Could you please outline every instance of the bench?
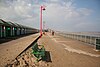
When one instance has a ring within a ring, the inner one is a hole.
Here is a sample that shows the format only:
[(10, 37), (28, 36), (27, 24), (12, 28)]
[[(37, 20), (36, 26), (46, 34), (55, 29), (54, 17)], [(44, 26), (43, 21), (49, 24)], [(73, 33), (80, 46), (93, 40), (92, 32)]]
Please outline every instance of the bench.
[(37, 59), (38, 62), (39, 60), (44, 58), (45, 56), (45, 49), (43, 45), (38, 45), (36, 42), (32, 47), (33, 52), (32, 52)]

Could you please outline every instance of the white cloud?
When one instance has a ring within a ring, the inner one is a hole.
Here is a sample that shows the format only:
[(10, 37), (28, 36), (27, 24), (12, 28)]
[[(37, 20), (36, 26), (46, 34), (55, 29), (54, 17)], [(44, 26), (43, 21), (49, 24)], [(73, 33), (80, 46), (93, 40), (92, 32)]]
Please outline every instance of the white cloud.
[(49, 0), (52, 2), (58, 2), (60, 0)]
[[(18, 19), (22, 19), (23, 21), (25, 17), (25, 20), (27, 17), (27, 19), (31, 17), (33, 17), (37, 16), (36, 15), (32, 9), (32, 6), (31, 5), (29, 6), (30, 3), (25, 2), (24, 0), (18, 0), (12, 3), (12, 4), (7, 7), (5, 7), (1, 5), (0, 8), (1, 9), (0, 12), (0, 16), (10, 20), (14, 19), (13, 20), (17, 18)], [(2, 3), (4, 3), (3, 1)], [(33, 15), (34, 15), (35, 16), (33, 16)]]
[[(90, 12), (93, 11), (85, 8), (80, 8), (78, 9), (70, 5), (71, 6), (67, 5), (63, 6), (58, 3), (54, 4), (55, 3), (51, 4), (53, 3), (49, 4), (48, 3), (46, 9), (47, 9), (44, 14), (46, 14), (43, 16), (50, 19), (46, 19), (49, 20), (51, 22), (55, 22), (60, 23), (70, 21), (68, 20), (73, 21), (77, 20), (81, 17), (87, 16), (92, 13)], [(68, 3), (69, 5), (69, 2)], [(66, 4), (67, 4), (67, 3), (66, 2)]]
[(81, 8), (77, 10), (81, 13), (80, 14), (86, 15), (90, 15), (91, 13), (92, 11), (93, 13), (93, 10), (86, 8)]
[(87, 30), (83, 27), (81, 26), (84, 25), (88, 27), (89, 25), (91, 29), (93, 27), (93, 23), (91, 23), (85, 18), (92, 14), (93, 10), (92, 9), (88, 9), (84, 7), (85, 8), (78, 8), (74, 6), (74, 1), (72, 0), (48, 0), (50, 1), (46, 0), (43, 0), (43, 2), (39, 0), (13, 0), (15, 1), (11, 0), (0, 0), (0, 18), (2, 18), (6, 20), (12, 20), (10, 21), (18, 22), (22, 24), (32, 26), (33, 28), (33, 26), (37, 28), (39, 28), (40, 16), (40, 5), (44, 5), (46, 6), (46, 10), (43, 13), (43, 21), (45, 21), (47, 25), (47, 27), (48, 27), (58, 30), (70, 31), (74, 31), (74, 30), (79, 28), (79, 30), (84, 28), (84, 30)]

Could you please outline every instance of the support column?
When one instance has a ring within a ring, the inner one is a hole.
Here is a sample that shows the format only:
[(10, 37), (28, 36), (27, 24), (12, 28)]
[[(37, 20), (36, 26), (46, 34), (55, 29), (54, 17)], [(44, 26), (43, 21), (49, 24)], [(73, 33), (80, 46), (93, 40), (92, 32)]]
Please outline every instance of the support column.
[(24, 29), (25, 31), (24, 35), (25, 33), (26, 35), (26, 28)]
[(18, 34), (18, 27), (17, 29), (17, 36)]
[(4, 27), (4, 37), (6, 37), (6, 33), (5, 26)]
[(14, 35), (14, 26), (13, 28), (13, 37)]
[(12, 33), (13, 30), (11, 26), (11, 37), (13, 32)]
[(1, 35), (0, 35), (2, 38), (2, 25), (1, 27), (0, 25), (1, 31), (0, 30)]

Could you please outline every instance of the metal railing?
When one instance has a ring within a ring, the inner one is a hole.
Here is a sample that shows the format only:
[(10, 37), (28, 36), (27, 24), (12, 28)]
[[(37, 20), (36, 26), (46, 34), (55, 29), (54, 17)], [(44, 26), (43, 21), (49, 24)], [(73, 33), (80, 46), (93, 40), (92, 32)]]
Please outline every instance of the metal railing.
[(89, 44), (94, 45), (96, 44), (96, 39), (100, 39), (100, 36), (94, 36), (81, 34), (69, 33), (59, 33), (59, 35), (69, 38), (73, 39), (84, 42)]

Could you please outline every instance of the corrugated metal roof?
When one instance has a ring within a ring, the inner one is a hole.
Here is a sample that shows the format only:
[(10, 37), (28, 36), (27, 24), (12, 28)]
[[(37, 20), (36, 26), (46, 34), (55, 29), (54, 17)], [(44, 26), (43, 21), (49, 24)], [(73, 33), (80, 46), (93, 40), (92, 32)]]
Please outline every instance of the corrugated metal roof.
[(4, 22), (1, 18), (0, 21), (0, 25), (4, 25)]
[(36, 28), (33, 28), (26, 26), (16, 23), (14, 23), (9, 21), (5, 21), (1, 19), (0, 20), (0, 25), (8, 26), (21, 28), (34, 29)]
[(12, 25), (10, 24), (5, 21), (1, 19), (0, 18), (1, 25), (10, 26)]

